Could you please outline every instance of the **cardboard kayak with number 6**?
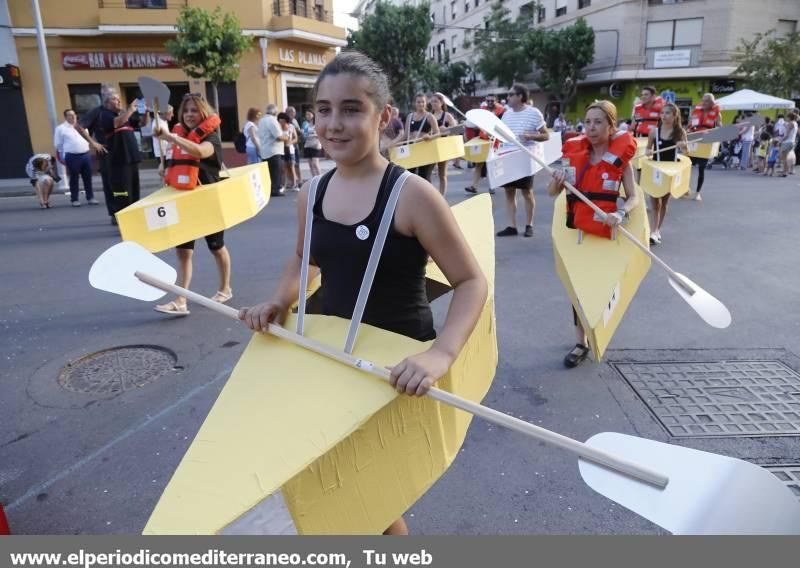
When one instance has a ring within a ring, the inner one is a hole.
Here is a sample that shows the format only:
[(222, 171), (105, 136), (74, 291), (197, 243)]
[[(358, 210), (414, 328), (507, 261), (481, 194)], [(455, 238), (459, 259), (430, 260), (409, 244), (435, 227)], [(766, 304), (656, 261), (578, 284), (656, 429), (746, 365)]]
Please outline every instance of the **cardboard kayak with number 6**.
[(159, 252), (210, 234), (230, 228), (253, 217), (264, 208), (269, 200), (270, 188), (270, 178), (267, 163), (262, 163), (228, 170), (227, 175), (217, 183), (199, 186), (192, 190), (178, 190), (171, 187), (165, 187), (116, 213), (122, 240), (137, 242), (151, 252)]

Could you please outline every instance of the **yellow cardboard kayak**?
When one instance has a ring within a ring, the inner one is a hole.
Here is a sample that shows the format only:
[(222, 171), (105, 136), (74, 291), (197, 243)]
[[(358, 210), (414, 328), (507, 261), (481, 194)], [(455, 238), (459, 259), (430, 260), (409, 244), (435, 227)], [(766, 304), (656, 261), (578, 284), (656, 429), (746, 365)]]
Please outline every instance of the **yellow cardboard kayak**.
[[(255, 334), (161, 497), (144, 530), (144, 534), (380, 534), (430, 488), (456, 458), (467, 432), (472, 416), (429, 399), (399, 395), (382, 380), (265, 334)], [(484, 397), (493, 379), (498, 358), (494, 314), (494, 244), (490, 197), (481, 195), (453, 207), (453, 212), (489, 282), (489, 294), (477, 325), (454, 365), (436, 386), (478, 402)], [(428, 348), (428, 344), (362, 324), (353, 355), (380, 365), (393, 365), (407, 356)], [(305, 315), (305, 335), (341, 349), (350, 321), (333, 316)], [(448, 283), (439, 269), (430, 265), (427, 276), (441, 285)], [(295, 315), (290, 317), (285, 326), (294, 330)]]
[(165, 187), (127, 207), (116, 214), (122, 239), (137, 242), (151, 252), (159, 252), (207, 235), (227, 229), (253, 217), (264, 208), (269, 200), (270, 186), (269, 171), (266, 162), (227, 170), (230, 177), (224, 177), (217, 183), (199, 186), (192, 190), (178, 190), (171, 187)]
[(631, 161), (633, 168), (637, 169), (641, 169), (641, 162), (645, 155), (646, 150), (648, 142), (648, 137), (636, 137), (637, 148), (636, 153), (634, 157)]
[(677, 155), (677, 161), (659, 161), (646, 157), (641, 160), (641, 168), (640, 185), (643, 191), (649, 195), (658, 198), (668, 195), (678, 198), (688, 193), (692, 166), (691, 161), (687, 156)]
[[(647, 272), (651, 263), (650, 257), (641, 252), (625, 237), (618, 235), (614, 241), (584, 233), (579, 243), (579, 231), (566, 227), (566, 195), (563, 191), (555, 202), (552, 229), (552, 236), (556, 269), (583, 326), (596, 361), (600, 361), (613, 336)], [(649, 242), (649, 225), (640, 189), (641, 202), (631, 213), (625, 228), (647, 246)], [(565, 314), (565, 322), (569, 317)]]
[(492, 142), (476, 137), (464, 144), (465, 153), (464, 158), (469, 161), (475, 163), (481, 163), (486, 162), (489, 156), (490, 149)]
[(688, 156), (698, 158), (709, 159), (713, 159), (719, 154), (720, 142), (708, 143), (689, 142), (687, 149)]
[(406, 169), (410, 169), (429, 164), (433, 164), (458, 158), (465, 157), (463, 135), (455, 135), (451, 136), (443, 136), (420, 142), (416, 142), (390, 148), (390, 161)]

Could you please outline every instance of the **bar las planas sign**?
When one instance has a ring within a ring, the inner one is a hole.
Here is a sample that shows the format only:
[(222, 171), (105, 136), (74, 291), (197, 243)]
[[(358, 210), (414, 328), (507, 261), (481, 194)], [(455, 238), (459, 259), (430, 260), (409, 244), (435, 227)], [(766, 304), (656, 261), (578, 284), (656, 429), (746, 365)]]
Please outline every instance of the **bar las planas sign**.
[(98, 70), (121, 69), (164, 69), (179, 68), (169, 53), (145, 52), (62, 52), (62, 65), (65, 70)]

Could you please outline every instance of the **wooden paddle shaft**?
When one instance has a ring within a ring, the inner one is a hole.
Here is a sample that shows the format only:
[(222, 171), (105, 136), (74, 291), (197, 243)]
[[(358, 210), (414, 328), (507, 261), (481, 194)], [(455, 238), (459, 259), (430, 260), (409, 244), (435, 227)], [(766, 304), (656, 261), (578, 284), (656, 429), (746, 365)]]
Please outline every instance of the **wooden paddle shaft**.
[[(647, 247), (642, 244), (635, 236), (625, 229), (621, 224), (615, 228), (619, 231), (643, 252), (649, 256), (667, 272), (673, 280), (691, 296), (696, 292), (685, 280), (673, 270)], [(599, 215), (604, 218), (607, 214), (596, 205), (571, 184), (565, 181), (564, 184), (569, 191), (579, 199), (594, 210)], [(537, 156), (530, 149), (525, 146), (514, 136), (512, 142), (527, 153), (536, 162), (552, 176), (555, 172), (552, 168)], [(501, 139), (506, 138), (503, 135)]]
[[(604, 466), (660, 488), (665, 488), (669, 481), (666, 476), (583, 443), (540, 427), (434, 387), (428, 391), (428, 396), (447, 405), (460, 409), (491, 422), (564, 449), (594, 463)], [(270, 324), (268, 330), (270, 334), (349, 366), (354, 367), (389, 382), (390, 372), (386, 369), (285, 329), (277, 324)], [(147, 274), (138, 271), (133, 274), (143, 282), (161, 290), (177, 294), (220, 314), (239, 321), (238, 310), (224, 305), (184, 288), (164, 282)]]

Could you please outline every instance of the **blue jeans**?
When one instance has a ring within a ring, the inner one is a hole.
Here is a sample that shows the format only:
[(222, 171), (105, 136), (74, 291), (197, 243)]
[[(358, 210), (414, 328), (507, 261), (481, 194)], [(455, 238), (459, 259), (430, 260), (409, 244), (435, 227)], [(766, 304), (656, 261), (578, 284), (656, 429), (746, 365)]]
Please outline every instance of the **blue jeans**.
[(69, 176), (69, 184), (71, 197), (71, 201), (76, 202), (79, 200), (79, 178), (82, 178), (87, 201), (94, 198), (92, 184), (92, 170), (90, 152), (82, 154), (76, 154), (66, 153), (65, 157), (65, 161)]
[(747, 169), (749, 165), (750, 153), (753, 142), (751, 141), (743, 141), (742, 146), (740, 162), (740, 169), (745, 170)]
[(254, 147), (246, 146), (247, 161), (248, 165), (253, 164), (260, 163), (261, 159), (257, 149)]

